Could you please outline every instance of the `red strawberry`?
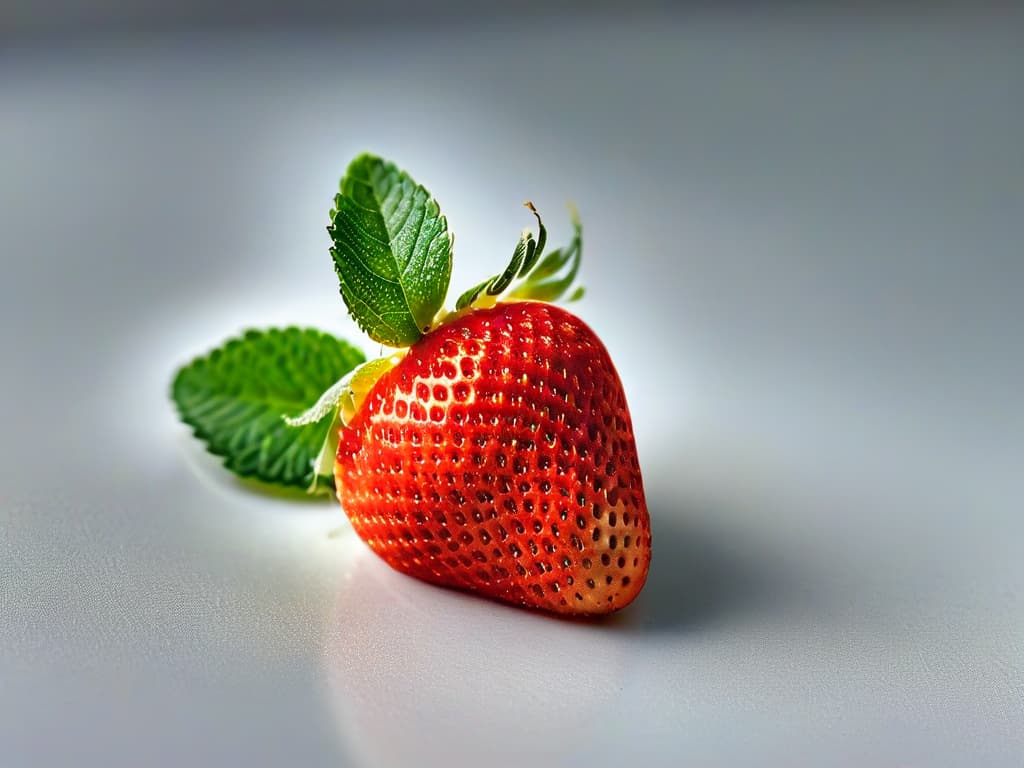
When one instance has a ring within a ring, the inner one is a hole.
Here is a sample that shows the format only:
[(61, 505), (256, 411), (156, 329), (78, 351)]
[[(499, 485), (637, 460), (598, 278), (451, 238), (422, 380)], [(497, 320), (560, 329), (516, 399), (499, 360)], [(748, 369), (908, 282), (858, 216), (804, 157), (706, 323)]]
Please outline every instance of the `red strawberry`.
[(393, 568), (429, 582), (480, 593), (495, 599), (564, 614), (604, 614), (624, 607), (636, 597), (645, 582), (650, 562), (651, 532), (631, 423), (622, 386), (608, 353), (593, 331), (575, 316), (551, 304), (525, 301), (472, 310), (442, 325), (415, 343), (403, 359), (377, 381), (353, 419), (341, 429), (335, 471), (338, 497), (359, 536)]

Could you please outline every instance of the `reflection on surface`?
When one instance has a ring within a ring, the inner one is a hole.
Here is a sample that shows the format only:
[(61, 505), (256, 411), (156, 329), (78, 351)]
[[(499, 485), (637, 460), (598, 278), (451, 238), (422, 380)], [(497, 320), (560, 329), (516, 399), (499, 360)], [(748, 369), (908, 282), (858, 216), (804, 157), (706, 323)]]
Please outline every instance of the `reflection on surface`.
[(558, 765), (607, 752), (610, 741), (623, 756), (632, 753), (631, 745), (618, 739), (634, 730), (628, 718), (636, 706), (655, 707), (652, 697), (662, 700), (662, 715), (685, 723), (705, 655), (717, 653), (707, 640), (726, 626), (775, 611), (791, 596), (789, 585), (766, 552), (756, 553), (704, 519), (682, 517), (677, 506), (651, 506), (656, 528), (652, 568), (645, 590), (628, 609), (600, 621), (572, 621), (516, 609), (470, 595), (436, 588), (395, 572), (361, 545), (349, 528), (345, 533), (345, 576), (324, 646), (329, 695), (347, 751), (363, 766), (440, 765), (456, 744), (461, 762), (468, 765)]
[[(789, 764), (791, 747), (811, 723), (840, 736), (806, 744), (808, 763), (831, 764), (836, 742), (847, 751), (867, 739), (885, 753), (893, 745), (912, 757), (937, 747), (963, 758), (962, 735), (994, 712), (1013, 712), (1012, 690), (993, 686), (994, 675), (984, 668), (969, 682), (958, 676), (964, 654), (977, 658), (998, 645), (983, 637), (970, 640), (948, 617), (948, 604), (969, 605), (973, 595), (936, 592), (935, 579), (951, 572), (948, 559), (937, 569), (930, 544), (912, 525), (897, 530), (885, 521), (901, 507), (892, 487), (886, 504), (877, 505), (858, 487), (864, 464), (843, 464), (835, 450), (826, 458), (850, 472), (826, 474), (808, 457), (800, 475), (780, 471), (787, 445), (776, 442), (774, 459), (747, 447), (718, 452), (707, 443), (688, 465), (649, 462), (646, 478), (653, 533), (651, 573), (636, 603), (606, 621), (585, 623), (559, 620), (422, 584), (390, 570), (349, 533), (345, 543), (344, 580), (327, 627), (323, 658), (330, 710), (347, 754), (363, 766), (446, 765), (454, 753), (466, 765), (676, 765), (679, 754), (695, 765), (732, 765), (759, 764)], [(943, 718), (965, 724), (942, 732), (905, 721), (908, 701), (936, 701)], [(983, 714), (965, 713), (946, 696), (953, 676), (973, 702), (987, 695), (994, 704)]]
[(432, 764), (456, 743), (461, 762), (468, 765), (547, 764), (578, 752), (602, 725), (624, 683), (627, 642), (597, 626), (552, 618), (424, 584), (395, 572), (364, 548), (355, 553), (327, 635), (325, 659), (331, 698), (348, 749), (365, 766)]

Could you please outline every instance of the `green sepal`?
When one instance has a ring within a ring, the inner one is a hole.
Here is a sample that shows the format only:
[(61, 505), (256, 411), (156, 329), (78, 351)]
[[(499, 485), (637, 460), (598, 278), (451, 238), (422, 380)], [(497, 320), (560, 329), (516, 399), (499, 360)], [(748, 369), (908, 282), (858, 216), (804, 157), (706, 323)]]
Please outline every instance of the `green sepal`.
[(503, 272), (484, 281), (462, 294), (456, 302), (456, 310), (461, 310), (475, 302), (483, 294), (490, 296), (497, 296), (504, 292), (520, 272), (526, 260), (535, 260), (537, 243), (529, 230), (523, 230), (515, 248), (511, 260)]
[(534, 215), (537, 220), (539, 231), (532, 252), (527, 254), (518, 275), (520, 277), (525, 277), (533, 268), (542, 254), (546, 245), (547, 237), (547, 231), (539, 214), (534, 205), (531, 201), (527, 201), (524, 204)]
[[(571, 216), (574, 229), (573, 238), (568, 247), (554, 250), (544, 257), (515, 289), (510, 294), (510, 298), (551, 302), (559, 300), (570, 289), (576, 278), (580, 267), (582, 255), (582, 226), (577, 212), (574, 207), (570, 207)], [(568, 301), (573, 301), (582, 297), (582, 290), (577, 290)], [(568, 269), (562, 275), (558, 275), (568, 264)]]
[[(563, 297), (575, 280), (581, 263), (582, 247), (582, 228), (575, 207), (569, 206), (575, 233), (569, 247), (554, 250), (541, 259), (547, 240), (547, 231), (539, 214), (533, 204), (528, 201), (524, 204), (537, 218), (539, 233), (536, 239), (528, 229), (523, 231), (507, 267), (503, 272), (476, 285), (461, 295), (456, 304), (456, 312), (475, 305), (486, 306), (494, 303), (482, 301), (482, 296), (497, 297), (506, 291), (517, 276), (523, 279), (510, 294), (511, 298), (527, 300), (555, 301)], [(577, 289), (567, 301), (575, 301), (583, 296), (582, 289)], [(567, 265), (568, 269), (563, 276), (557, 276)]]
[(334, 489), (333, 473), (339, 438), (339, 430), (350, 422), (377, 380), (398, 363), (402, 356), (398, 354), (375, 359), (359, 364), (324, 391), (314, 404), (302, 414), (283, 418), (290, 428), (300, 429), (312, 424), (320, 423), (330, 415), (331, 423), (314, 462), (314, 476), (308, 492), (315, 493), (325, 486)]
[(487, 279), (463, 293), (458, 299), (456, 303), (456, 310), (461, 310), (474, 303), (492, 282), (494, 277)]

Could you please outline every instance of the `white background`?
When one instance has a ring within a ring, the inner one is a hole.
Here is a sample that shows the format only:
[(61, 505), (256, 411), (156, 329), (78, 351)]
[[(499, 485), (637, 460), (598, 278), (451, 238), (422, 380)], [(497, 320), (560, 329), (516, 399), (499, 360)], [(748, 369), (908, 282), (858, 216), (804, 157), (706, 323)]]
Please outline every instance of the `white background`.
[[(1024, 764), (1024, 459), (1022, 15), (992, 6), (969, 13), (691, 11), (673, 16), (511, 19), (406, 28), (227, 30), (13, 46), (0, 53), (0, 765), (618, 765), (1012, 766)], [(651, 580), (636, 604), (597, 626), (556, 620), (423, 585), (388, 570), (353, 536), (337, 506), (266, 498), (237, 485), (178, 425), (166, 392), (175, 367), (244, 327), (298, 322), (358, 338), (338, 296), (324, 229), (333, 192), (347, 160), (366, 148), (393, 158), (436, 194), (457, 237), (453, 294), (503, 265), (529, 216), (519, 203), (530, 197), (545, 215), (555, 243), (569, 237), (564, 201), (575, 199), (584, 218), (586, 299), (576, 310), (601, 334), (618, 365), (631, 404), (654, 529)]]

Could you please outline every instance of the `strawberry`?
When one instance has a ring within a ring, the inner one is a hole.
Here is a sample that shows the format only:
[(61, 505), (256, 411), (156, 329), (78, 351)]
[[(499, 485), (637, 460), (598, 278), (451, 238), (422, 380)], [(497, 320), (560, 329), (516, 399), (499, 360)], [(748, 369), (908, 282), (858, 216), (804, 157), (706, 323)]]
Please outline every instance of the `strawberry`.
[(606, 349), (591, 329), (569, 312), (548, 303), (517, 301), (462, 313), (423, 336), (392, 369), (378, 379), (352, 420), (340, 430), (335, 471), (337, 495), (357, 534), (393, 568), (425, 581), (479, 593), (501, 601), (564, 614), (604, 614), (627, 606), (643, 587), (650, 563), (651, 531), (631, 423), (622, 385)]
[(586, 324), (552, 302), (582, 298), (584, 288), (575, 285), (582, 255), (582, 228), (574, 208), (571, 244), (545, 253), (547, 231), (533, 203), (525, 203), (537, 222), (538, 234), (523, 230), (505, 269), (462, 293), (452, 313), (444, 310), (452, 268), (453, 236), (436, 200), (407, 173), (379, 157), (364, 153), (353, 160), (341, 180), (328, 227), (341, 295), (351, 316), (374, 342), (396, 350), (372, 361), (346, 342), (314, 329), (252, 330), (197, 359), (177, 372), (171, 391), (183, 419), (231, 471), (260, 483), (336, 494), (356, 533), (393, 568), (423, 580), (522, 606), (570, 615), (607, 614), (631, 603), (643, 587), (650, 566), (651, 530), (629, 412), (620, 380), (605, 347)]

